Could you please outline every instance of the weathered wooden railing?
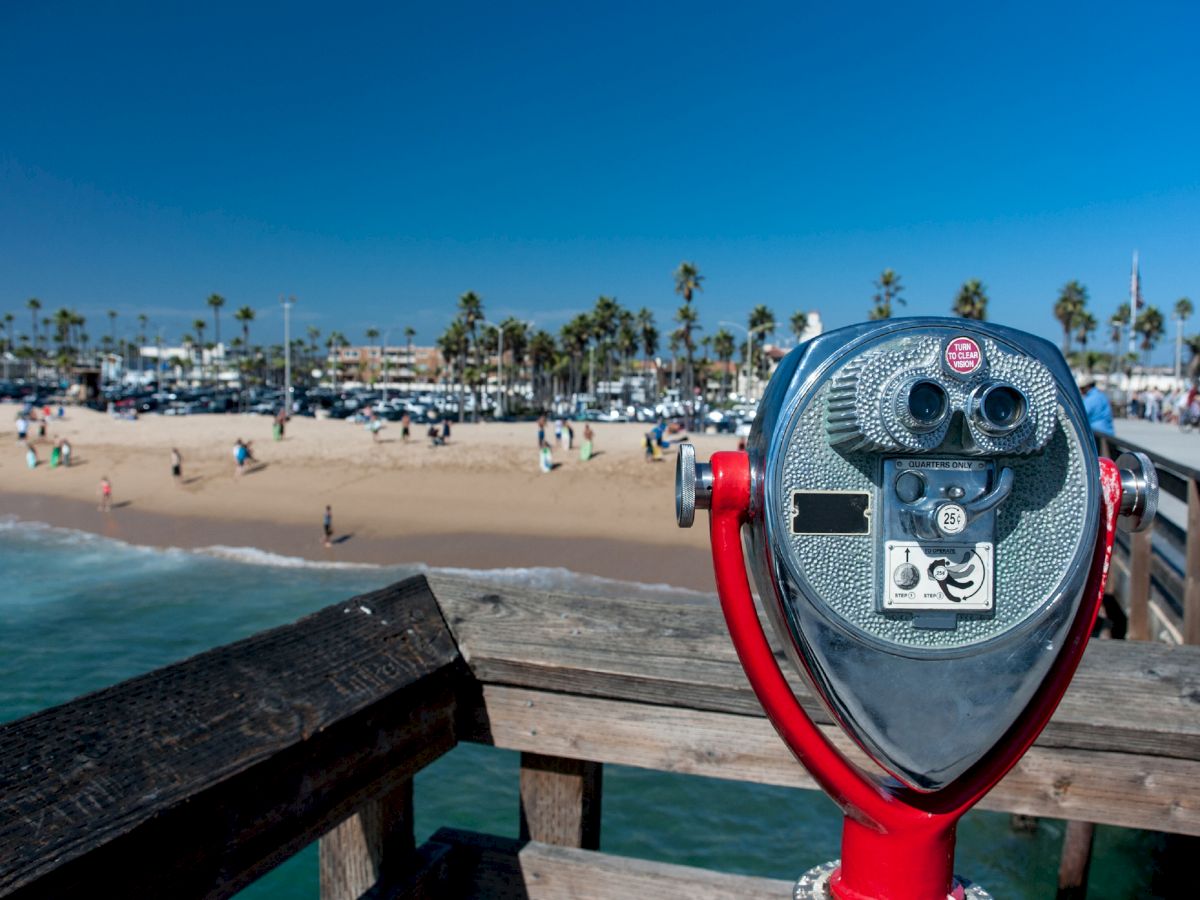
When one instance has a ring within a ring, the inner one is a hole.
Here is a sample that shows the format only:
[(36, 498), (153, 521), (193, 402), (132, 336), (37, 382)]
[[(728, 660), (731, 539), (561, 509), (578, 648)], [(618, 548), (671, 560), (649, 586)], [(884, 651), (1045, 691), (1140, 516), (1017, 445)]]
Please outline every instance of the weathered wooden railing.
[(1120, 534), (1114, 550), (1114, 577), (1109, 581), (1120, 594), (1129, 618), (1129, 638), (1160, 640), (1176, 643), (1200, 644), (1200, 471), (1113, 436), (1096, 433), (1100, 455), (1115, 459), (1124, 451), (1141, 451), (1151, 459), (1158, 474), (1164, 504), (1170, 504), (1172, 498), (1184, 504), (1183, 522), (1172, 521), (1172, 515), (1159, 514), (1150, 530), (1132, 535)]
[[(597, 853), (602, 765), (612, 763), (788, 786), (814, 786), (776, 737), (746, 683), (714, 603), (603, 599), (502, 589), (447, 577), (418, 577), (0, 728), (0, 895), (25, 897), (226, 897), (319, 836), (322, 897), (789, 897), (789, 883)], [(1200, 836), (1200, 648), (1148, 642), (1095, 641), (1055, 718), (1023, 761), (981, 804), (992, 809)], [(520, 750), (520, 841), (443, 829), (422, 847), (413, 847), (412, 774), (462, 740)], [(813, 701), (806, 703), (840, 746), (854, 752)]]

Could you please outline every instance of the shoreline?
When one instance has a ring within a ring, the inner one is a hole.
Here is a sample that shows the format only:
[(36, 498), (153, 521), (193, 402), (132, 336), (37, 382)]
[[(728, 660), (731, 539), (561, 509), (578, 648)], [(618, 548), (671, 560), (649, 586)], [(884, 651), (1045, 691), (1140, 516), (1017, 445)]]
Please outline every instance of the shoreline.
[(177, 515), (120, 506), (110, 513), (101, 513), (92, 502), (34, 493), (0, 492), (0, 513), (21, 521), (86, 532), (135, 545), (167, 549), (198, 550), (216, 546), (245, 547), (316, 562), (360, 563), (384, 566), (413, 564), (483, 570), (541, 567), (566, 569), (576, 573), (644, 584), (661, 584), (715, 594), (710, 553), (697, 547), (650, 544), (599, 537), (565, 537), (466, 532), (384, 536), (337, 530), (335, 521), (335, 546), (323, 548), (319, 529), (291, 523), (217, 519), (192, 515)]

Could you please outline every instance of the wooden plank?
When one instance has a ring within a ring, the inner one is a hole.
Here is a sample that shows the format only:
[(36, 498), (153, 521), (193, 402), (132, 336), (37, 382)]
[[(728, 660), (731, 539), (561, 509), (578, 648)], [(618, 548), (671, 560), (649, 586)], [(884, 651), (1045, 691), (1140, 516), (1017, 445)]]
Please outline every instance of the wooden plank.
[(413, 829), (413, 800), (412, 779), (406, 779), (390, 792), (369, 800), (354, 813), (320, 838), (319, 847), (319, 879), (321, 900), (355, 900), (385, 881), (409, 860), (415, 848)]
[(1129, 639), (1145, 641), (1150, 638), (1148, 609), (1150, 589), (1152, 535), (1151, 530), (1130, 535), (1130, 555), (1128, 586)]
[(176, 897), (228, 896), (322, 834), (368, 799), (404, 779), (455, 744), (456, 696), (465, 671), (438, 607), (423, 579), (418, 578), (327, 608), (292, 625), (270, 630), (0, 728), (0, 894), (19, 896), (93, 896), (98, 887), (122, 897)]
[(1187, 542), (1186, 546), (1183, 626), (1183, 642), (1194, 645), (1200, 644), (1200, 483), (1194, 478), (1189, 478), (1187, 488)]
[[(496, 746), (532, 753), (579, 758), (673, 772), (802, 788), (817, 787), (806, 771), (794, 760), (765, 717), (720, 713), (486, 685), (483, 695), (492, 741)], [(980, 804), (982, 808), (1064, 819), (1083, 819), (1100, 823), (1200, 835), (1200, 797), (1193, 788), (1200, 775), (1200, 762), (1110, 752), (1054, 749), (1035, 746)], [(839, 729), (827, 725), (823, 731), (842, 752), (863, 766), (874, 768)]]
[[(504, 590), (441, 576), (430, 580), (465, 658), (480, 682), (760, 717), (761, 709), (737, 660), (715, 600), (650, 602)], [(1040, 745), (1154, 754), (1189, 760), (1200, 758), (1200, 650), (1136, 642), (1092, 642), (1055, 717), (1039, 739)], [(799, 698), (818, 724), (831, 721), (785, 660), (782, 664)]]
[(732, 874), (532, 842), (522, 842), (452, 829), (440, 829), (431, 840), (454, 847), (453, 864), (461, 879), (453, 896), (486, 900), (623, 900), (645, 897), (666, 900), (783, 900), (792, 896), (793, 882)]
[[(715, 597), (698, 597), (694, 600), (667, 599), (660, 602), (505, 589), (438, 574), (429, 581), (463, 654), (479, 681), (524, 684), (543, 688), (723, 710), (757, 711), (759, 706), (730, 645)], [(829, 720), (821, 707), (805, 692), (797, 679), (796, 686), (816, 716)]]
[(1055, 900), (1086, 900), (1088, 877), (1092, 854), (1095, 827), (1093, 823), (1078, 821), (1070, 821), (1066, 825), (1058, 875), (1058, 888)]
[(520, 768), (520, 835), (521, 839), (591, 850), (600, 849), (602, 765), (593, 761), (522, 752)]

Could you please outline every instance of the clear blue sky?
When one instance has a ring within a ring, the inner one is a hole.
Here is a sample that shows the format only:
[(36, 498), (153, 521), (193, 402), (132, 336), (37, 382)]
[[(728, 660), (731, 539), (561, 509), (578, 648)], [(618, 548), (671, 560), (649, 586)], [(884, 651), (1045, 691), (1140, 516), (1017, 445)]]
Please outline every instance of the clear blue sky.
[(1141, 250), (1145, 296), (1167, 313), (1180, 295), (1200, 302), (1200, 15), (1195, 4), (821, 4), (643, 3), (621, 3), (242, 4), (7, 3), (0, 7), (0, 308), (27, 324), (26, 298), (77, 308), (100, 335), (105, 309), (116, 308), (127, 326), (142, 311), (176, 339), (213, 291), (261, 310), (255, 335), (265, 343), (280, 326), (279, 294), (296, 294), (301, 324), (340, 329), (359, 342), (366, 327), (417, 327), (420, 343), (437, 337), (463, 290), (480, 292), (489, 318), (517, 314), (553, 331), (604, 293), (655, 311), (663, 328), (676, 306), (670, 274), (681, 259), (694, 260), (708, 278), (697, 302), (707, 331), (763, 302), (783, 321), (794, 309), (818, 309), (829, 328), (864, 319), (877, 275), (885, 266), (902, 273), (911, 314), (945, 314), (961, 281), (978, 276), (989, 286), (992, 319), (1058, 338), (1050, 307), (1064, 281), (1081, 279), (1101, 322), (1127, 297), (1131, 251)]

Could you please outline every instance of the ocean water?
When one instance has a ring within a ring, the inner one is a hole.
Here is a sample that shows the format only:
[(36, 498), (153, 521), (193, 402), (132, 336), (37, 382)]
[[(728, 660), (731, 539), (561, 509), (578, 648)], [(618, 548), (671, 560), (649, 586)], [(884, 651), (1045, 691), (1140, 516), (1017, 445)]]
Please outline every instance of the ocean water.
[[(290, 621), (329, 604), (413, 574), (423, 567), (311, 563), (246, 548), (212, 547), (197, 552), (136, 547), (89, 534), (0, 518), (0, 571), (4, 576), (0, 607), (0, 722), (9, 721), (226, 642)], [(604, 772), (602, 851), (791, 880), (810, 866), (839, 855), (840, 813), (819, 793), (607, 765)], [(417, 840), (424, 841), (441, 826), (455, 826), (515, 837), (518, 829), (518, 754), (464, 744), (418, 774), (414, 784)], [(1013, 830), (1007, 815), (973, 811), (960, 824), (957, 869), (1003, 899), (1053, 896), (1064, 822), (1043, 819), (1032, 832)], [(1098, 829), (1089, 898), (1152, 897), (1152, 861), (1163, 840), (1156, 834), (1103, 827)], [(312, 845), (244, 891), (244, 898), (314, 900), (318, 897), (316, 848)], [(482, 571), (472, 574), (498, 581), (605, 594), (674, 591), (663, 586), (631, 585), (554, 569)]]

